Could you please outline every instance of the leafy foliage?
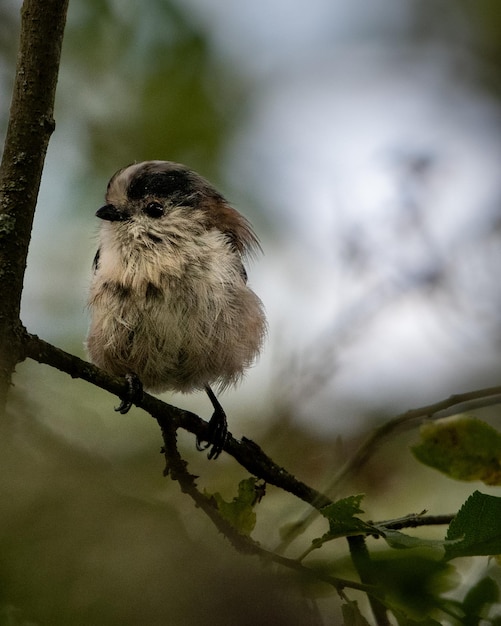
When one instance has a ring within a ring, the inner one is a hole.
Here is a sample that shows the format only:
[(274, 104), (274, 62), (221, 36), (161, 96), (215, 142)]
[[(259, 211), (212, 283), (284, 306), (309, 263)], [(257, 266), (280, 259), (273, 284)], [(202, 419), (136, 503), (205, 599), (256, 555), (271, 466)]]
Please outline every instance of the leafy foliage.
[(501, 434), (489, 425), (478, 419), (466, 415), (457, 417), (444, 419), (428, 423), (421, 427), (421, 443), (413, 448), (414, 455), (423, 463), (434, 468), (455, 479), (466, 481), (480, 480), (489, 485), (501, 485)]
[(387, 604), (395, 615), (400, 614), (401, 623), (405, 623), (408, 619), (419, 621), (432, 617), (437, 608), (442, 605), (441, 595), (454, 588), (458, 581), (453, 567), (427, 552), (416, 551), (412, 553), (385, 552), (373, 558), (373, 566), (377, 574), (378, 584)]
[(259, 491), (257, 487), (257, 479), (253, 477), (241, 480), (238, 486), (238, 495), (229, 502), (224, 500), (220, 493), (216, 493), (211, 496), (215, 503), (222, 517), (232, 524), (241, 534), (250, 535), (254, 529), (256, 522), (256, 514), (254, 510), (255, 504), (259, 501), (260, 497)]
[(325, 507), (321, 510), (322, 515), (328, 519), (329, 523), (329, 531), (320, 538), (313, 541), (314, 546), (318, 547), (327, 541), (342, 537), (364, 534), (370, 534), (379, 535), (380, 531), (374, 526), (363, 521), (356, 516), (364, 511), (359, 507), (364, 495), (354, 495), (340, 500), (332, 504)]
[(486, 555), (487, 556), (501, 554), (501, 498), (480, 493), (476, 490), (464, 504), (450, 525), (447, 535), (447, 539), (454, 540), (461, 540), (446, 545), (446, 558), (451, 559), (458, 557)]
[(447, 542), (442, 540), (437, 540), (418, 537), (409, 535), (393, 529), (378, 525), (377, 527), (379, 528), (385, 540), (390, 547), (396, 549), (405, 549), (418, 548), (443, 549)]

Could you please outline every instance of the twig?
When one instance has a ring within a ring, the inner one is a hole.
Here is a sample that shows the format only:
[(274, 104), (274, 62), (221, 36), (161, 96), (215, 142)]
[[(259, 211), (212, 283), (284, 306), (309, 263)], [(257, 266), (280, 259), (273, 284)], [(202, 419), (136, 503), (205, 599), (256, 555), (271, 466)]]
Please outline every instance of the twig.
[(411, 514), (401, 518), (370, 523), (379, 528), (384, 527), (388, 529), (397, 530), (405, 528), (414, 528), (428, 526), (449, 525), (455, 516), (454, 514), (435, 515)]
[(263, 548), (249, 536), (243, 535), (225, 519), (220, 514), (212, 499), (199, 491), (196, 485), (196, 477), (188, 471), (187, 464), (178, 451), (176, 439), (176, 428), (173, 422), (167, 418), (161, 417), (156, 419), (161, 429), (164, 443), (163, 451), (166, 461), (166, 468), (164, 473), (179, 483), (182, 491), (190, 496), (198, 507), (202, 509), (218, 529), (232, 544), (239, 552), (256, 555), (262, 558), (264, 562), (273, 562), (294, 570), (311, 579), (319, 580), (332, 586), (339, 592), (346, 588), (350, 588), (371, 594), (377, 590), (375, 586), (332, 576), (302, 565), (299, 561), (281, 556)]
[[(352, 456), (336, 473), (324, 492), (328, 497), (335, 499), (336, 493), (342, 483), (362, 468), (383, 442), (398, 432), (414, 427), (426, 419), (438, 419), (459, 413), (466, 409), (480, 408), (501, 403), (501, 386), (496, 386), (453, 395), (446, 399), (418, 408), (410, 410), (398, 415), (375, 429), (362, 443)], [(279, 552), (283, 552), (318, 516), (318, 510), (310, 510), (293, 525), (276, 549)]]
[(439, 419), (465, 411), (501, 403), (501, 386), (496, 386), (453, 395), (446, 399), (418, 408), (410, 410), (398, 415), (375, 429), (366, 439), (350, 459), (338, 471), (325, 491), (332, 496), (339, 484), (361, 468), (384, 441), (398, 432), (412, 428), (416, 426), (416, 422), (420, 422), (426, 419)]

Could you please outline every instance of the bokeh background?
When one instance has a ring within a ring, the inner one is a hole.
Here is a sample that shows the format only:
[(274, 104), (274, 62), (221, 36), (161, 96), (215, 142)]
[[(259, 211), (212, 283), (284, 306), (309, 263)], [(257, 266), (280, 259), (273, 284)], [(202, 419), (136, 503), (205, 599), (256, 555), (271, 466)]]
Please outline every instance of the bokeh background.
[[(155, 158), (182, 161), (208, 178), (254, 223), (265, 253), (249, 267), (250, 282), (264, 302), (269, 318), (269, 337), (264, 354), (240, 388), (223, 396), (233, 434), (256, 439), (275, 460), (320, 489), (371, 428), (399, 412), (469, 389), (498, 384), (501, 377), (501, 176), (501, 7), (496, 0), (354, 0), (262, 1), (182, 0), (71, 0), (56, 105), (56, 129), (47, 156), (26, 275), (21, 318), (30, 331), (81, 357), (88, 320), (85, 303), (97, 227), (95, 216), (111, 174), (129, 162)], [(119, 419), (112, 409), (116, 401), (102, 391), (28, 361), (18, 366), (9, 419), (2, 427), (0, 624), (291, 624), (316, 624), (320, 614), (336, 615), (335, 600), (299, 601), (298, 581), (259, 568), (253, 559), (238, 557), (169, 479), (163, 479), (159, 429), (139, 409)], [(373, 519), (428, 509), (436, 514), (455, 511), (471, 490), (419, 466), (407, 449), (416, 432), (388, 442), (342, 493), (366, 492), (366, 510)], [(5, 133), (17, 47), (20, 0), (4, 0), (0, 6), (0, 130)], [(182, 446), (202, 486), (232, 498), (243, 472), (227, 457), (210, 464), (194, 450), (192, 438), (182, 435)], [(256, 537), (270, 548), (279, 541), (278, 529), (304, 512), (302, 505), (271, 488), (259, 510)], [(205, 396), (166, 395), (166, 400), (205, 415), (211, 411)], [(332, 552), (342, 572), (344, 555)]]

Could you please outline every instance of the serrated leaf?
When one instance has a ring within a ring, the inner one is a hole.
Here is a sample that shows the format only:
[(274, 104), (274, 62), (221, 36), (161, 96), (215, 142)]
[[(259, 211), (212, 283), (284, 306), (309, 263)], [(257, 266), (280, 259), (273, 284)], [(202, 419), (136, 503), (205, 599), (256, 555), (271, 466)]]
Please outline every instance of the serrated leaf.
[(358, 534), (371, 533), (380, 534), (375, 527), (359, 519), (356, 515), (365, 512), (359, 507), (364, 495), (357, 495), (347, 497), (337, 501), (321, 509), (321, 514), (329, 520), (329, 533), (333, 536), (345, 536)]
[(344, 622), (343, 626), (370, 626), (369, 622), (364, 618), (359, 609), (356, 601), (350, 601), (341, 606)]
[(501, 554), (501, 525), (499, 521), (501, 517), (501, 498), (480, 493), (476, 490), (467, 500), (449, 526), (446, 540), (461, 540), (446, 545), (446, 559), (468, 556), (485, 556)]
[(364, 534), (369, 534), (378, 535), (382, 533), (374, 526), (365, 522), (355, 515), (363, 512), (360, 505), (364, 495), (355, 495), (339, 500), (321, 509), (322, 515), (328, 519), (329, 525), (329, 531), (321, 537), (313, 540), (312, 545), (315, 547), (319, 547), (327, 541), (342, 537)]
[(211, 494), (221, 515), (241, 533), (245, 535), (250, 535), (254, 528), (256, 523), (256, 515), (253, 508), (257, 501), (256, 494), (256, 478), (252, 477), (240, 481), (238, 488), (238, 495), (229, 502), (224, 500), (220, 493)]
[(421, 443), (411, 449), (417, 459), (424, 464), (432, 467), (457, 480), (470, 481), (479, 480), (489, 485), (501, 485), (501, 434), (488, 424), (470, 416), (458, 416), (460, 417), (446, 418), (425, 424), (421, 428)]

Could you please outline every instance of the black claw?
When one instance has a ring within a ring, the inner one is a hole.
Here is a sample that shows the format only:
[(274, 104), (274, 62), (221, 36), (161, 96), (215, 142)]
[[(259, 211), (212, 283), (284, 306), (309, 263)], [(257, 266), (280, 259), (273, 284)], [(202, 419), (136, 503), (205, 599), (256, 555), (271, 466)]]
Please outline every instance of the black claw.
[(208, 426), (207, 440), (197, 437), (196, 444), (197, 450), (202, 451), (210, 448), (208, 455), (208, 460), (217, 459), (223, 449), (228, 437), (228, 432), (226, 416), (224, 411), (210, 387), (206, 385), (206, 391), (215, 409)]
[(209, 442), (205, 443), (202, 443), (205, 441), (197, 436), (196, 441), (196, 447), (198, 451), (203, 451), (207, 449), (211, 444)]
[(207, 441), (201, 439), (197, 437), (196, 444), (197, 450), (202, 451), (210, 448), (208, 455), (208, 460), (217, 459), (222, 451), (226, 442), (228, 435), (227, 423), (225, 413), (220, 411), (215, 411), (210, 419), (208, 427)]
[(134, 403), (141, 400), (143, 393), (143, 386), (138, 376), (133, 373), (125, 373), (125, 379), (128, 385), (128, 388), (125, 395), (121, 400), (120, 405), (114, 409), (121, 414), (126, 414)]
[(123, 398), (118, 406), (114, 408), (115, 411), (121, 413), (119, 414), (125, 415), (129, 411), (132, 406), (133, 403), (130, 401), (126, 401)]

